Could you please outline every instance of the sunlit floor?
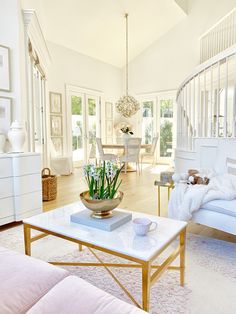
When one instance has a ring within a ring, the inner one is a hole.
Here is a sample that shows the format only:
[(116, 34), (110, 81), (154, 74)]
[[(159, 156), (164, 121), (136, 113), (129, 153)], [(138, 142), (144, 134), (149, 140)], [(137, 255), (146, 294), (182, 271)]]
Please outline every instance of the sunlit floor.
[[(148, 164), (143, 165), (143, 170), (140, 175), (136, 172), (130, 172), (126, 174), (122, 173), (121, 176), (122, 182), (121, 189), (124, 193), (124, 197), (120, 207), (123, 208), (139, 212), (143, 212), (155, 215), (157, 214), (157, 193), (156, 188), (154, 185), (154, 181), (159, 178), (160, 172), (169, 168), (169, 165), (158, 165), (152, 166)], [(83, 176), (82, 168), (76, 168), (73, 175), (58, 177), (58, 195), (56, 200), (42, 203), (45, 211), (57, 208), (67, 204), (75, 202), (80, 199), (79, 194), (83, 191), (87, 189), (86, 182)], [(188, 232), (204, 235), (236, 243), (236, 237), (220, 231), (210, 228), (192, 223), (189, 223)], [(163, 188), (161, 195), (161, 216), (167, 216), (167, 209), (168, 205), (167, 200), (167, 189)]]
[[(156, 203), (156, 189), (154, 186), (154, 180), (158, 178), (161, 171), (168, 169), (169, 165), (160, 165), (153, 167), (149, 165), (143, 165), (143, 169), (140, 175), (136, 172), (121, 173), (122, 184), (120, 189), (124, 192), (124, 197), (120, 207), (140, 212), (144, 211), (151, 214), (157, 214)], [(87, 188), (86, 182), (81, 168), (74, 168), (74, 174), (69, 176), (58, 176), (58, 193), (56, 201), (44, 202), (44, 209), (45, 211), (59, 207), (79, 200), (80, 199), (79, 194)], [(167, 214), (166, 210), (167, 204), (164, 195), (166, 191), (163, 190), (163, 201), (165, 201), (163, 208), (163, 214)]]

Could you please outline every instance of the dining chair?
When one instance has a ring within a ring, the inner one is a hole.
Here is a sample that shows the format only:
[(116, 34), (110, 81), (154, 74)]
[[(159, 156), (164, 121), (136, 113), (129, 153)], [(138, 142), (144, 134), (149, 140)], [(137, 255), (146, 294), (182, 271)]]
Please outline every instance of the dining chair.
[(93, 143), (89, 145), (89, 153), (87, 162), (89, 163), (91, 163), (89, 162), (94, 160), (96, 165), (97, 165), (97, 158), (96, 149), (96, 145), (97, 144)]
[(124, 145), (125, 149), (124, 150), (124, 155), (120, 157), (119, 158), (120, 163), (124, 163), (125, 164), (124, 171), (125, 169), (125, 173), (127, 173), (127, 166), (129, 162), (132, 162), (136, 164), (136, 171), (137, 169), (140, 175), (139, 154), (140, 154), (141, 142), (141, 138), (129, 138), (125, 140)]
[(101, 138), (96, 138), (96, 140), (99, 156), (100, 161), (104, 161), (108, 160), (117, 161), (118, 156), (114, 154), (110, 154), (104, 153), (104, 152), (102, 144)]
[(141, 154), (141, 166), (142, 168), (143, 160), (146, 157), (151, 157), (153, 160), (153, 165), (154, 163), (155, 157), (155, 153), (158, 140), (159, 136), (158, 135), (155, 137), (153, 137), (151, 148), (149, 152), (145, 152)]
[(73, 166), (72, 155), (66, 154), (61, 155), (57, 153), (56, 149), (51, 139), (51, 137), (49, 141), (50, 157), (50, 167), (52, 171), (53, 174), (60, 175), (69, 175), (73, 173)]

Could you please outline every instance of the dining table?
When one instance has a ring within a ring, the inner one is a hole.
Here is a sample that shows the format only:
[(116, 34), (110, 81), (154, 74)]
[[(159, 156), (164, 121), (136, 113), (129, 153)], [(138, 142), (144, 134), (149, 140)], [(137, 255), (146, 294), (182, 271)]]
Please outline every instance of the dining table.
[[(111, 144), (102, 144), (103, 149), (114, 149), (119, 150), (123, 149), (124, 151), (125, 147), (125, 144), (113, 143), (109, 143)], [(127, 163), (127, 170), (125, 171), (130, 172), (135, 172), (138, 171), (129, 164), (131, 163)], [(143, 149), (150, 149), (152, 145), (150, 144), (141, 144), (140, 148)]]
[[(119, 144), (114, 143), (110, 144), (102, 144), (102, 147), (105, 149), (123, 149), (125, 148), (125, 144)], [(141, 144), (141, 149), (147, 149), (151, 148), (151, 144)]]

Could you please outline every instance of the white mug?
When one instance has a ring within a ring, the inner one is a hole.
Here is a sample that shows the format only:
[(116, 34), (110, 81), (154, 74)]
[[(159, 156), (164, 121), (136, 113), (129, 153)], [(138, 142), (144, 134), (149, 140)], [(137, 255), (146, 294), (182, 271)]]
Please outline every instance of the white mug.
[[(157, 223), (147, 218), (137, 218), (133, 219), (133, 227), (136, 234), (142, 236), (146, 235), (149, 231), (153, 231), (156, 230), (157, 226)], [(151, 225), (154, 224), (154, 226), (151, 230)]]

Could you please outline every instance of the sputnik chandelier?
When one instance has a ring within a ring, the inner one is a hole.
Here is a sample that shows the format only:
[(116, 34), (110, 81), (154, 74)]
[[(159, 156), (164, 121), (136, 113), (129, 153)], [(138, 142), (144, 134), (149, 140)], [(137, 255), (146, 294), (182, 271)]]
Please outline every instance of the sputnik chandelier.
[(128, 92), (128, 15), (126, 12), (125, 16), (126, 22), (126, 94), (119, 99), (116, 105), (116, 108), (119, 113), (123, 116), (127, 118), (128, 118), (135, 114), (140, 108), (140, 106), (138, 102), (134, 97), (129, 95)]

